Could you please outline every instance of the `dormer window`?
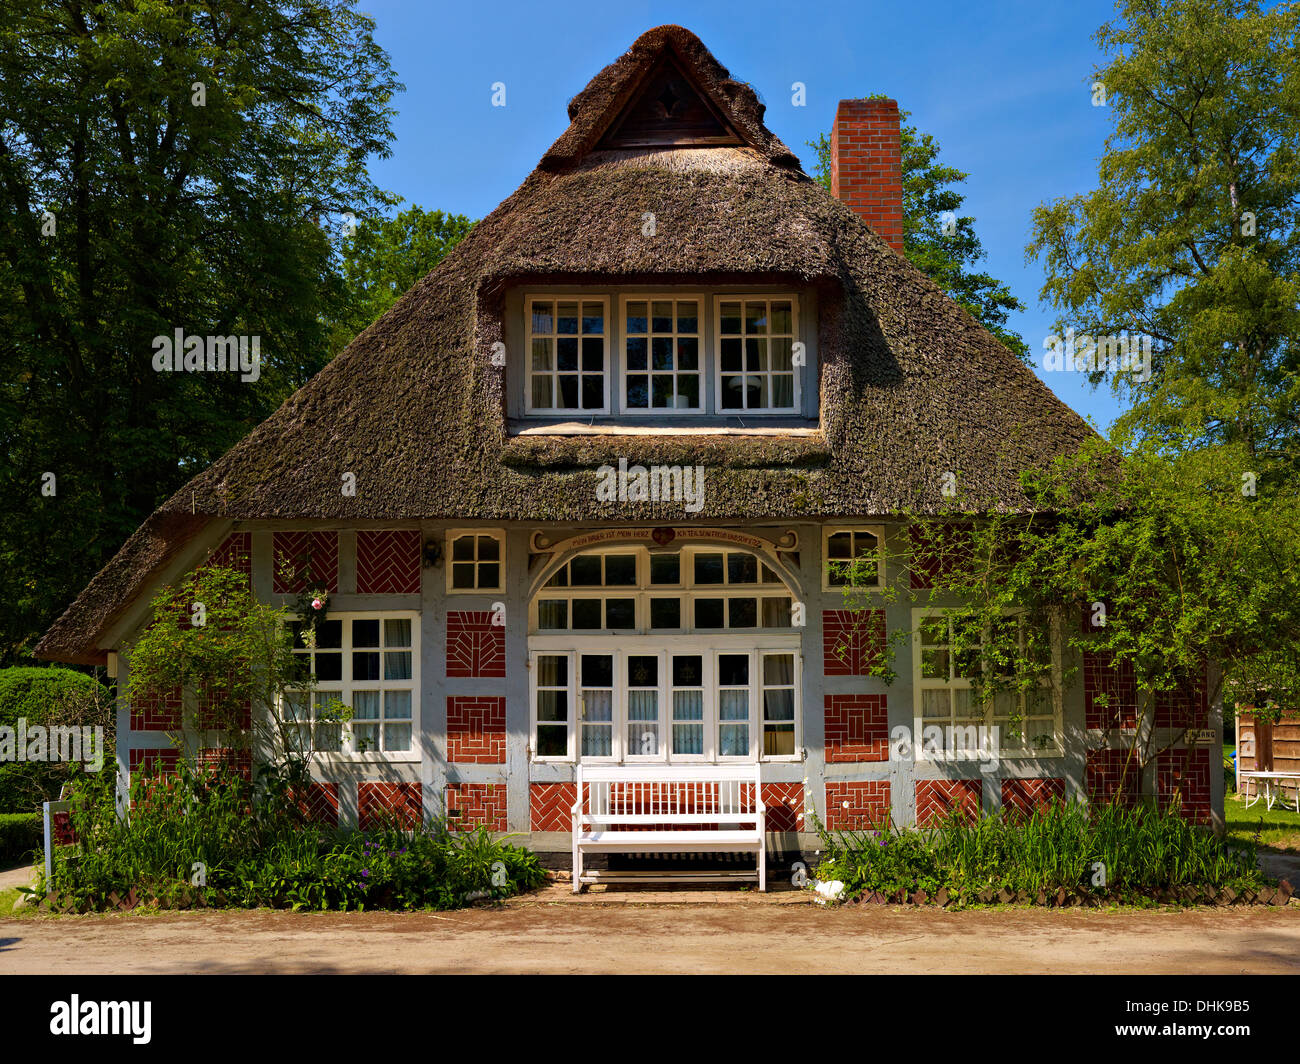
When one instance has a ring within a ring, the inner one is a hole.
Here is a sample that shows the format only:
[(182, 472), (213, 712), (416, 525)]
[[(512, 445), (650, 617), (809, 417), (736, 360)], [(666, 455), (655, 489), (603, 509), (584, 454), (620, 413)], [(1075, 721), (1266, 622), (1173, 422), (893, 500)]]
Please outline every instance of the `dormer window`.
[(529, 300), (527, 345), (529, 361), (527, 410), (531, 413), (569, 413), (584, 414), (607, 413), (609, 408), (609, 380), (606, 372), (608, 300), (571, 296)]
[(812, 418), (817, 411), (805, 409), (804, 395), (810, 388), (816, 396), (816, 371), (807, 355), (810, 337), (804, 335), (798, 293), (768, 289), (750, 292), (610, 290), (524, 293), (521, 308), (524, 327), (522, 374), (512, 377), (512, 409), (526, 416), (575, 420), (689, 418), (710, 420), (758, 417)]

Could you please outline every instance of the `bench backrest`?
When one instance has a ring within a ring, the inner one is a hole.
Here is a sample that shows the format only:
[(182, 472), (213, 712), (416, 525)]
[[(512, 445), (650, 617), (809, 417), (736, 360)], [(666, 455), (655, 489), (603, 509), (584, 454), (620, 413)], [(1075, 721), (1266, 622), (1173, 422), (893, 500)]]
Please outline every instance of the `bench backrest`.
[(585, 766), (579, 764), (577, 771), (577, 796), (583, 822), (596, 824), (619, 823), (684, 824), (757, 820), (760, 789), (759, 765), (719, 766)]

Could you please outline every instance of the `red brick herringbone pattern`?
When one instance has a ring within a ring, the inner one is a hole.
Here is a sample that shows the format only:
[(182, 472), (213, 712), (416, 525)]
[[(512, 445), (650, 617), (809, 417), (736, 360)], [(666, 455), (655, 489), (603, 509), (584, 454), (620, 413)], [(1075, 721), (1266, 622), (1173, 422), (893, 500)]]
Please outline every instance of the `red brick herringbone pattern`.
[(199, 751), (195, 759), (195, 768), (200, 773), (223, 770), (233, 771), (246, 780), (252, 781), (252, 760), (250, 751), (225, 748), (211, 748)]
[(1065, 781), (1060, 778), (1024, 778), (1002, 780), (1001, 795), (1004, 810), (1013, 815), (1028, 815), (1038, 808), (1045, 808), (1056, 802), (1064, 801)]
[(1085, 792), (1090, 803), (1105, 803), (1114, 799), (1121, 805), (1134, 805), (1140, 795), (1141, 779), (1136, 757), (1132, 757), (1128, 749), (1102, 749), (1088, 750), (1086, 757), (1085, 774)]
[(363, 594), (398, 594), (419, 593), (421, 589), (421, 538), (418, 530), (400, 530), (374, 531), (362, 530), (357, 533), (357, 592)]
[[(338, 592), (338, 533), (331, 531), (278, 531), (273, 533), (273, 592), (294, 594), (307, 590), (324, 590), (331, 593)], [(286, 572), (286, 565), (293, 570), (292, 575)]]
[(888, 715), (885, 695), (826, 695), (825, 700), (825, 753), (827, 763), (875, 761), (888, 761)]
[(203, 730), (236, 728), (246, 730), (251, 728), (251, 699), (247, 697), (233, 697), (234, 678), (232, 676), (222, 688), (215, 686), (197, 693), (196, 704), (196, 723), (198, 728)]
[(209, 555), (205, 563), (205, 567), (217, 567), (235, 570), (251, 578), (252, 566), (252, 540), (250, 532), (233, 532)]
[(803, 784), (797, 783), (763, 783), (761, 787), (762, 798), (766, 811), (766, 830), (770, 832), (791, 832), (803, 829), (804, 823), (802, 816), (804, 811), (803, 792)]
[(161, 749), (134, 749), (130, 751), (128, 761), (130, 774), (159, 775), (175, 774), (179, 759), (179, 751), (174, 748), (163, 748)]
[(1208, 746), (1170, 749), (1158, 754), (1156, 771), (1157, 793), (1162, 805), (1173, 804), (1184, 818), (1199, 823), (1209, 823), (1211, 810), (1210, 788), (1211, 750)]
[(470, 696), (453, 696), (447, 698), (447, 757), (449, 762), (470, 763), (504, 763), (506, 759), (505, 745), (506, 741), (505, 699), (498, 697)]
[(359, 825), (362, 830), (392, 821), (409, 828), (418, 826), (423, 822), (421, 784), (417, 782), (396, 783), (392, 782), (359, 782), (358, 787), (358, 801)]
[(507, 822), (507, 788), (503, 785), (462, 783), (446, 786), (446, 807), (449, 826), (456, 830), (466, 830), (481, 825), (492, 831), (505, 831)]
[(1195, 689), (1190, 691), (1180, 687), (1172, 690), (1154, 692), (1154, 723), (1156, 727), (1177, 728), (1205, 728), (1209, 726), (1208, 684), (1206, 675), (1203, 671), (1196, 679)]
[(305, 793), (297, 796), (297, 804), (303, 815), (310, 822), (330, 826), (338, 826), (339, 818), (339, 808), (338, 787), (337, 783), (318, 783), (314, 782), (309, 785)]
[(447, 617), (446, 673), (448, 677), (475, 677), (486, 678), (505, 677), (505, 626), (492, 624), (492, 612), (449, 611)]
[(863, 830), (889, 824), (891, 817), (890, 783), (884, 780), (875, 781), (827, 782), (826, 789), (827, 805), (825, 823), (829, 830), (842, 830), (846, 829)]
[(183, 699), (181, 690), (178, 686), (153, 698), (142, 695), (132, 701), (130, 717), (130, 729), (137, 731), (164, 731), (180, 729), (182, 722)]
[(870, 666), (883, 654), (885, 647), (885, 614), (883, 610), (823, 610), (824, 673), (828, 676), (866, 675)]
[(918, 826), (928, 826), (949, 815), (950, 811), (955, 810), (967, 822), (978, 818), (981, 806), (982, 781), (978, 779), (968, 780), (921, 780), (916, 782), (916, 818)]
[[(1136, 727), (1137, 705), (1137, 689), (1131, 662), (1123, 662), (1116, 666), (1112, 665), (1113, 657), (1109, 652), (1084, 651), (1083, 658), (1085, 709), (1085, 726), (1090, 729), (1104, 729), (1113, 728), (1132, 729)], [(1106, 694), (1108, 704), (1104, 706), (1097, 701), (1097, 695)]]
[(532, 783), (529, 789), (530, 805), (530, 827), (533, 832), (570, 832), (572, 827), (572, 817), (571, 810), (576, 800), (576, 783)]

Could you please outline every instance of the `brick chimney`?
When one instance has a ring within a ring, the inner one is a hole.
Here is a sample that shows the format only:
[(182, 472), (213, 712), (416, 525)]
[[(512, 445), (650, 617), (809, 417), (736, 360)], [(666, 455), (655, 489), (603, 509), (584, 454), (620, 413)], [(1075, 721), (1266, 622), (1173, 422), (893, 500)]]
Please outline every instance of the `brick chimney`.
[(903, 223), (901, 171), (900, 119), (897, 102), (891, 99), (840, 100), (831, 133), (831, 172), (832, 194), (851, 208), (896, 251), (903, 252)]

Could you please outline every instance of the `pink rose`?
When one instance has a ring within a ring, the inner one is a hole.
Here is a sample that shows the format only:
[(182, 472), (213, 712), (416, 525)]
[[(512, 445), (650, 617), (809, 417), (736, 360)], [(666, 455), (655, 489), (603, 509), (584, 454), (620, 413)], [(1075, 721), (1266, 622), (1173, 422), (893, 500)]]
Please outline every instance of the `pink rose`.
[(312, 607), (317, 610), (321, 609), (323, 604), (321, 598), (315, 598), (312, 602)]

